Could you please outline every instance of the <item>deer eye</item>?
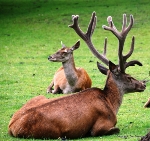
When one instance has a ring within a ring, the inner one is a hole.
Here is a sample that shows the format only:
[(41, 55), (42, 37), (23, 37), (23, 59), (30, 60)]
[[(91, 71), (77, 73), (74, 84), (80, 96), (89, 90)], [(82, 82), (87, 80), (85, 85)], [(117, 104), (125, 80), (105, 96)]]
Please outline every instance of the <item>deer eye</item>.
[(60, 52), (56, 52), (57, 55), (61, 53)]
[(67, 52), (63, 52), (62, 55), (64, 58), (68, 53)]
[(128, 81), (130, 81), (131, 83), (132, 77), (127, 77)]

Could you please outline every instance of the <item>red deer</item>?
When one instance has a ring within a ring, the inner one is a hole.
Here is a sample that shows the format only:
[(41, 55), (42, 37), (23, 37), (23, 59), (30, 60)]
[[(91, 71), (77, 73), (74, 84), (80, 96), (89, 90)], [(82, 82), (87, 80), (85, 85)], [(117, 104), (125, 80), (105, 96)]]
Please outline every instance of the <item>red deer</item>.
[[(77, 42), (77, 43), (70, 48), (66, 47), (62, 42), (62, 49), (59, 50), (54, 54), (48, 57), (48, 60), (54, 62), (62, 62), (63, 67), (60, 67), (56, 73), (55, 74), (53, 79), (51, 83), (47, 89), (47, 93), (52, 93), (54, 94), (59, 93), (63, 93), (65, 94), (78, 92), (87, 88), (90, 88), (92, 84), (91, 80), (89, 76), (86, 71), (82, 68), (77, 67), (76, 69), (75, 64), (73, 56), (73, 51), (79, 48), (80, 44), (80, 41)], [(52, 88), (54, 85), (54, 90), (52, 90)]]
[(73, 16), (73, 24), (69, 26), (72, 27), (82, 39), (86, 42), (88, 46), (97, 58), (101, 60), (110, 68), (108, 69), (99, 63), (97, 63), (99, 69), (103, 74), (107, 74), (107, 78), (106, 83), (104, 89), (94, 88), (89, 88), (78, 93), (69, 95), (59, 98), (52, 99), (48, 99), (43, 96), (38, 96), (32, 99), (28, 102), (19, 110), (15, 113), (10, 121), (9, 126), (9, 134), (14, 137), (35, 138), (50, 138), (54, 139), (61, 138), (80, 138), (88, 136), (96, 136), (109, 135), (119, 133), (119, 128), (115, 127), (117, 120), (117, 114), (123, 98), (123, 94), (127, 93), (138, 92), (143, 92), (146, 87), (145, 82), (137, 80), (125, 73), (125, 69), (130, 66), (137, 64), (142, 65), (138, 60), (126, 62), (126, 60), (130, 57), (134, 49), (134, 36), (132, 40), (131, 48), (128, 54), (124, 56), (122, 54), (124, 43), (126, 36), (131, 28), (133, 24), (133, 15), (130, 16), (130, 22), (128, 27), (126, 27), (126, 14), (123, 15), (123, 27), (121, 33), (116, 29), (114, 25), (111, 17), (108, 17), (109, 26), (103, 26), (104, 29), (111, 31), (115, 34), (119, 41), (119, 65), (116, 65), (107, 59), (105, 55), (100, 54), (95, 48), (91, 41), (91, 36), (94, 31), (96, 24), (96, 13), (94, 12), (88, 27), (86, 35), (79, 27), (78, 24), (78, 16)]

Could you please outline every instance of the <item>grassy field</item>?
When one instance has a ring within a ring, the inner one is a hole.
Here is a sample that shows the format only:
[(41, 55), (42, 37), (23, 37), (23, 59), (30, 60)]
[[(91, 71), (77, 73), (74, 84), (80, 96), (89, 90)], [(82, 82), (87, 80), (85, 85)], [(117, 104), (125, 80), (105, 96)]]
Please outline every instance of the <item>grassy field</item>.
[[(59, 97), (59, 95), (46, 94), (46, 89), (52, 79), (55, 72), (61, 65), (61, 63), (53, 63), (48, 61), (47, 57), (52, 54), (60, 48), (60, 43), (61, 41), (68, 46), (72, 46), (79, 38), (76, 34), (73, 29), (69, 28), (68, 25), (72, 24), (71, 15), (80, 15), (79, 22), (81, 28), (85, 31), (89, 22), (92, 12), (95, 11), (98, 19), (97, 26), (92, 38), (93, 42), (99, 51), (102, 53), (104, 38), (108, 36), (108, 58), (115, 63), (117, 63), (117, 50), (118, 42), (112, 33), (105, 31), (101, 28), (103, 24), (107, 25), (107, 16), (111, 15), (115, 24), (118, 29), (121, 29), (122, 21), (122, 15), (126, 12), (128, 19), (131, 13), (134, 17), (134, 26), (127, 38), (125, 45), (124, 53), (128, 52), (130, 45), (132, 36), (135, 35), (135, 50), (132, 57), (128, 60), (137, 59), (143, 63), (142, 67), (137, 66), (127, 69), (127, 73), (140, 80), (145, 78), (150, 79), (149, 75), (150, 67), (150, 56), (149, 52), (150, 48), (150, 7), (149, 0), (126, 0), (128, 1), (120, 0), (106, 0), (105, 2), (101, 0), (70, 0), (0, 0), (0, 141), (22, 141), (27, 139), (19, 139), (11, 137), (7, 134), (8, 123), (13, 113), (31, 98), (38, 95), (44, 95), (47, 97)], [(150, 123), (149, 119), (150, 113), (150, 109), (144, 109), (143, 106), (150, 95), (150, 83), (147, 83), (147, 89), (142, 93), (136, 93), (124, 95), (124, 99), (117, 116), (118, 120), (117, 127), (119, 127), (121, 131), (118, 135), (78, 139), (76, 140), (96, 141), (100, 140), (105, 141), (122, 141), (126, 140), (131, 141), (136, 141), (150, 130)], [(93, 82), (92, 86), (103, 88), (105, 83), (106, 77), (99, 72), (96, 66), (97, 60), (88, 49), (85, 43), (81, 39), (81, 46), (74, 54), (76, 65), (84, 67), (90, 75)]]

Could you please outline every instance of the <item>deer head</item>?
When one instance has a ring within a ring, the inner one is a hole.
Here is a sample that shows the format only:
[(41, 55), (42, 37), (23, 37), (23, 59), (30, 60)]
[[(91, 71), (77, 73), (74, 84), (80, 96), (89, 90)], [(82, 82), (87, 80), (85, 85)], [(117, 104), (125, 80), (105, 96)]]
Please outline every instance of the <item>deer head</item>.
[(71, 58), (74, 50), (78, 49), (80, 45), (80, 41), (78, 41), (74, 44), (76, 45), (74, 45), (70, 48), (66, 47), (61, 41), (62, 48), (59, 50), (54, 54), (48, 57), (48, 60), (54, 62), (65, 62)]
[[(116, 65), (109, 60), (108, 60), (106, 56), (107, 42), (107, 37), (105, 40), (104, 46), (104, 50), (103, 54), (100, 54), (96, 49), (93, 44), (91, 40), (92, 35), (96, 26), (96, 21), (97, 19), (96, 14), (97, 13), (93, 12), (88, 28), (86, 33), (83, 32), (80, 28), (78, 24), (78, 20), (79, 16), (78, 15), (74, 15), (72, 16), (73, 24), (68, 26), (72, 28), (76, 31), (76, 32), (85, 42), (93, 54), (106, 65), (110, 68), (108, 69), (99, 63), (97, 63), (97, 65), (100, 71), (101, 72), (109, 77), (111, 75), (114, 80), (115, 81), (117, 86), (122, 93), (139, 92), (144, 91), (146, 87), (144, 81), (139, 81), (135, 79), (129, 75), (125, 73), (126, 68), (130, 66), (134, 66), (136, 64), (140, 66), (142, 66), (142, 63), (137, 60), (134, 60), (127, 62), (127, 60), (132, 54), (134, 50), (134, 44), (135, 40), (134, 36), (133, 36), (131, 44), (130, 51), (125, 55), (122, 54), (125, 40), (127, 35), (131, 29), (133, 25), (133, 17), (131, 14), (130, 18), (130, 22), (128, 26), (125, 25), (127, 25), (127, 21), (126, 14), (123, 14), (123, 21), (122, 30), (120, 33), (117, 29), (114, 24), (111, 16), (108, 16), (107, 21), (109, 25), (110, 26), (102, 25), (103, 29), (110, 31), (117, 37), (118, 41), (118, 65)], [(107, 82), (106, 85), (105, 87), (107, 87)]]

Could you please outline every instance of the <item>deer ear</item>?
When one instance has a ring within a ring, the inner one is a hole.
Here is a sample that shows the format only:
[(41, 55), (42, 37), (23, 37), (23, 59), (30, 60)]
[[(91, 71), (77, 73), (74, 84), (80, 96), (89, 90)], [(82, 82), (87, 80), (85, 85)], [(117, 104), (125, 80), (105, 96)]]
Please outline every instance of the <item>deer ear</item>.
[(71, 48), (72, 50), (73, 51), (79, 48), (80, 44), (80, 40), (78, 40), (75, 45)]
[(118, 66), (113, 63), (110, 61), (109, 62), (109, 69), (111, 72), (115, 70)]
[(102, 65), (98, 62), (97, 61), (97, 66), (99, 70), (102, 74), (107, 75), (107, 73), (108, 69)]
[(62, 48), (66, 47), (63, 43), (61, 40), (61, 42)]
[(110, 61), (109, 62), (109, 69), (113, 74), (118, 75), (119, 73), (118, 68), (119, 67)]

